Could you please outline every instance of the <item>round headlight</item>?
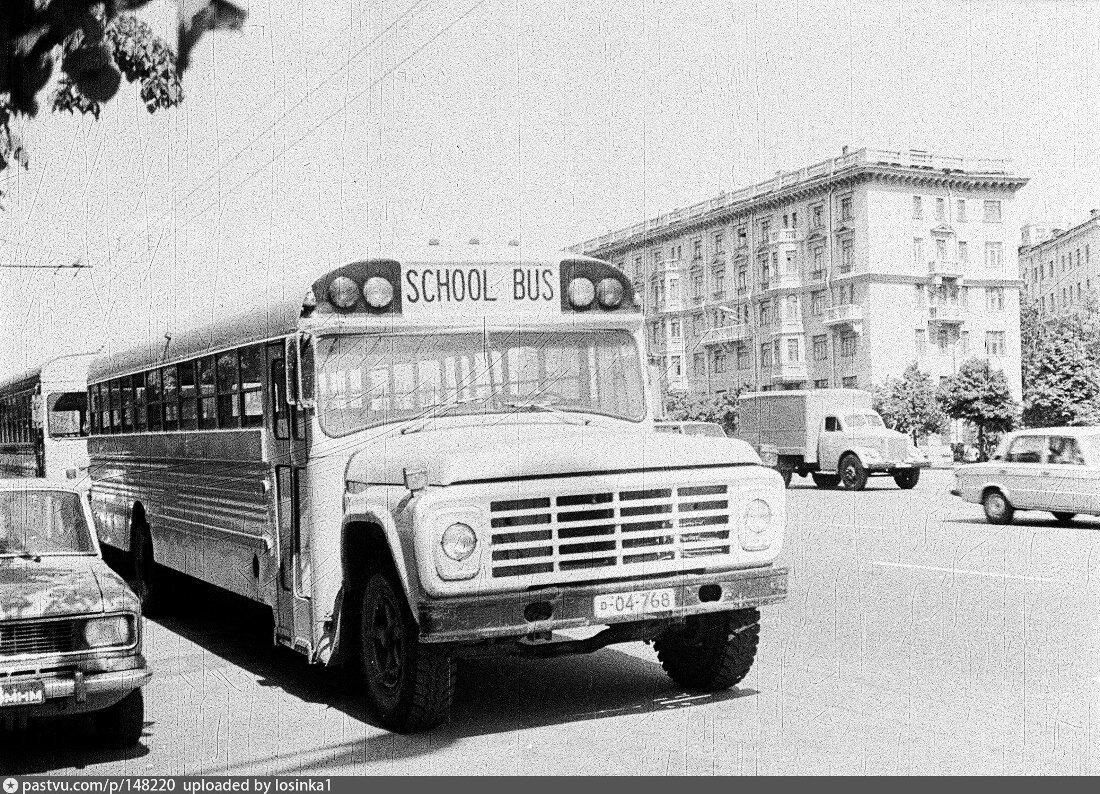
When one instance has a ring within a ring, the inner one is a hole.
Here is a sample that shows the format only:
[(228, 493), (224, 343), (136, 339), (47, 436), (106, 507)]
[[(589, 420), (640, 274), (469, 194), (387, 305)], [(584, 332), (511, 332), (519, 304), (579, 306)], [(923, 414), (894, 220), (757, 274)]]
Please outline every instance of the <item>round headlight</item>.
[(330, 302), (339, 308), (344, 309), (352, 308), (358, 300), (359, 296), (359, 288), (355, 281), (345, 276), (339, 276), (331, 282), (328, 290)]
[(749, 504), (746, 511), (745, 520), (745, 528), (755, 534), (762, 534), (768, 530), (770, 526), (772, 516), (772, 512), (770, 507), (766, 501), (759, 499), (754, 499)]
[(622, 284), (617, 279), (609, 278), (603, 278), (597, 286), (597, 298), (600, 306), (606, 309), (610, 309), (617, 308), (622, 302), (624, 293)]
[(568, 297), (571, 305), (577, 308), (586, 308), (590, 306), (595, 298), (595, 287), (590, 279), (582, 277), (578, 277), (571, 280), (568, 287)]
[(126, 645), (132, 641), (131, 635), (130, 620), (125, 616), (120, 615), (111, 617), (92, 619), (85, 623), (84, 630), (84, 638), (87, 646), (93, 648)]
[(380, 309), (389, 305), (393, 299), (394, 292), (392, 284), (386, 279), (378, 276), (375, 276), (368, 279), (364, 285), (363, 292), (366, 301), (369, 306), (376, 309)]
[(472, 528), (463, 523), (456, 523), (449, 526), (445, 531), (441, 540), (441, 547), (445, 555), (456, 562), (465, 561), (474, 551), (477, 544), (477, 537)]

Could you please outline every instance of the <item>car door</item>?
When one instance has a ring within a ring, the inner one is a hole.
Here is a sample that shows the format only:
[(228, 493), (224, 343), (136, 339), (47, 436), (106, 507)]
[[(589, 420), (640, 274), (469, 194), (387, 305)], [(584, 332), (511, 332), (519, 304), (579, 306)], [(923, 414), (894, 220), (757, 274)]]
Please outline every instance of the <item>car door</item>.
[(1003, 461), (992, 463), (996, 481), (1000, 481), (1011, 504), (1018, 509), (1049, 509), (1050, 480), (1046, 467), (1048, 442), (1045, 434), (1024, 434), (1016, 437), (1010, 442)]
[(1095, 514), (1100, 512), (1100, 468), (1088, 465), (1078, 440), (1074, 437), (1051, 435), (1049, 444), (1048, 461), (1045, 468), (1050, 481), (1050, 510), (1056, 512)]
[(821, 470), (827, 472), (837, 471), (840, 453), (844, 450), (840, 448), (845, 444), (845, 438), (841, 421), (839, 416), (829, 415), (823, 419), (823, 429), (819, 436), (818, 447), (818, 465)]

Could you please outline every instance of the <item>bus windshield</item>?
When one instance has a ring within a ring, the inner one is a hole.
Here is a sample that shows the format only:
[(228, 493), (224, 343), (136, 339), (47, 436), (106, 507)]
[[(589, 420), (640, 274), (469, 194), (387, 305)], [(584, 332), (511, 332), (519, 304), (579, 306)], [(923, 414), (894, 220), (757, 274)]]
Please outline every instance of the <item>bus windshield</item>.
[(62, 437), (78, 437), (87, 435), (85, 420), (87, 409), (87, 394), (83, 392), (69, 392), (65, 393), (50, 393), (47, 400), (49, 436), (57, 438)]
[(448, 415), (511, 412), (517, 404), (545, 404), (561, 410), (595, 413), (635, 421), (645, 418), (645, 401), (639, 354), (633, 337), (627, 331), (599, 330), (591, 331), (522, 331), (475, 333), (436, 333), (330, 336), (317, 340), (316, 392), (321, 429), (330, 436), (342, 436), (364, 428), (417, 417), (433, 407), (458, 403)]

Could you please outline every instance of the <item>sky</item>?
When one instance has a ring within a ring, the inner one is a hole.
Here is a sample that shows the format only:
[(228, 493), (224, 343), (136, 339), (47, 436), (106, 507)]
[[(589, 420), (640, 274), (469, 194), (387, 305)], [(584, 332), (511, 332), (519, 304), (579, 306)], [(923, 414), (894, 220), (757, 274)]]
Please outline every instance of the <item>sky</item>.
[[(1007, 157), (1032, 181), (1018, 194), (1019, 218), (1068, 226), (1100, 205), (1100, 3), (1055, 1), (783, 0), (764, 1), (600, 0), (251, 0), (249, 22), (241, 32), (206, 35), (193, 55), (181, 108), (147, 114), (133, 86), (125, 86), (98, 120), (45, 113), (21, 127), (32, 158), (30, 170), (1, 174), (0, 264), (87, 264), (87, 270), (0, 269), (0, 378), (62, 353), (161, 338), (167, 330), (265, 299), (296, 294), (312, 279), (292, 277), (368, 256), (402, 240), (509, 240), (557, 248), (840, 154), (841, 147), (917, 148), (952, 155)], [(163, 0), (143, 13), (165, 35), (173, 31), (175, 7)]]

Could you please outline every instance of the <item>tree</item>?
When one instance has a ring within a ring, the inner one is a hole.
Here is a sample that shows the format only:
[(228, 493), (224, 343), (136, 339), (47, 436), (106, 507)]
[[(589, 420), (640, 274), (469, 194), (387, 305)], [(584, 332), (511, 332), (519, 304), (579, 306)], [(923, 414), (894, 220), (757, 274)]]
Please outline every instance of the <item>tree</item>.
[(731, 435), (736, 431), (738, 422), (738, 413), (737, 392), (726, 391), (712, 395), (693, 395), (682, 392), (671, 393), (665, 400), (665, 411), (669, 419), (676, 421), (700, 421), (713, 422), (721, 425), (727, 434)]
[(1100, 320), (1096, 298), (1091, 297), (1081, 310), (1042, 320), (1033, 301), (1021, 308), (1022, 369), (1023, 377), (1023, 422), (1032, 427), (1100, 424)]
[(989, 448), (999, 435), (1012, 429), (1020, 412), (1020, 405), (1013, 400), (1003, 371), (992, 369), (988, 360), (973, 358), (964, 362), (957, 373), (941, 385), (938, 395), (938, 399), (943, 410), (949, 417), (967, 421), (976, 428), (979, 453), (983, 460), (988, 457)]
[(874, 409), (882, 415), (883, 419), (895, 429), (911, 436), (915, 445), (922, 436), (941, 432), (949, 420), (936, 398), (936, 390), (929, 375), (922, 372), (915, 362), (908, 367), (900, 378), (888, 378), (885, 383), (874, 390)]
[(35, 117), (39, 110), (39, 99), (60, 63), (60, 82), (51, 102), (53, 110), (99, 114), (102, 106), (118, 93), (123, 76), (130, 83), (140, 83), (141, 96), (150, 112), (179, 105), (183, 97), (179, 77), (190, 51), (205, 30), (240, 27), (245, 17), (244, 0), (177, 0), (179, 15), (177, 48), (175, 52), (143, 22), (131, 14), (153, 0), (1, 0), (0, 5), (0, 172), (14, 165), (28, 166), (28, 156), (16, 131), (11, 127), (18, 117)]

